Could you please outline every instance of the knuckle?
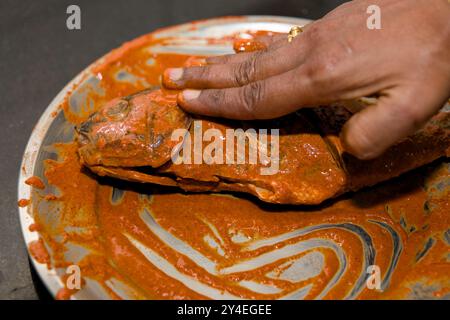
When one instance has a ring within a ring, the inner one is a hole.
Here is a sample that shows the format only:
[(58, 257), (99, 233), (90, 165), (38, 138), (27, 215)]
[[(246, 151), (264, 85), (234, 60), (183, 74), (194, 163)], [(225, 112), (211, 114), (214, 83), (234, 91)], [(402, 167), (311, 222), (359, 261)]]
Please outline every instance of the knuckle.
[(264, 82), (257, 81), (259, 82), (253, 82), (243, 87), (241, 97), (240, 95), (241, 100), (240, 104), (243, 106), (244, 110), (243, 110), (247, 115), (247, 116), (251, 118), (255, 118), (257, 108), (260, 103), (264, 98), (265, 87)]
[(238, 86), (243, 86), (251, 82), (256, 78), (258, 61), (261, 54), (261, 52), (256, 52), (253, 56), (241, 63), (236, 66), (233, 73), (233, 77), (234, 83)]
[(214, 90), (207, 90), (208, 94), (206, 98), (207, 105), (208, 104), (214, 106), (218, 106), (223, 104), (225, 96), (224, 95), (224, 90), (216, 89), (212, 89)]
[(329, 67), (326, 62), (325, 62), (321, 60), (317, 60), (313, 63), (310, 63), (306, 68), (306, 75), (308, 78), (312, 86), (316, 88), (320, 88), (325, 86), (327, 82), (328, 76), (328, 71), (327, 71)]
[(311, 60), (308, 64), (306, 68), (306, 74), (311, 83), (314, 87), (323, 88), (327, 88), (329, 89), (335, 86), (337, 82), (339, 82), (339, 77), (342, 76), (343, 69), (342, 64), (346, 62), (344, 62), (345, 58), (340, 50), (334, 50), (333, 53), (325, 53), (318, 55), (315, 59)]
[(317, 77), (321, 80), (325, 80), (328, 79), (334, 75), (339, 65), (339, 61), (341, 60), (339, 54), (335, 53), (333, 54), (328, 54), (323, 56), (323, 57), (319, 62), (316, 67), (316, 73)]
[(203, 67), (193, 67), (194, 74), (192, 75), (196, 78), (200, 79), (204, 81), (209, 81), (211, 77), (211, 68), (207, 66)]
[(323, 28), (317, 23), (312, 23), (307, 29), (305, 33), (304, 32), (304, 36), (308, 41), (316, 43), (323, 43), (322, 40), (323, 42), (325, 36), (323, 30)]
[(189, 84), (192, 83), (198, 83), (202, 84), (207, 85), (211, 78), (211, 73), (210, 67), (204, 66), (206, 67), (197, 66), (193, 66), (195, 67), (191, 67), (185, 68), (185, 70), (183, 76), (183, 81), (184, 81)]

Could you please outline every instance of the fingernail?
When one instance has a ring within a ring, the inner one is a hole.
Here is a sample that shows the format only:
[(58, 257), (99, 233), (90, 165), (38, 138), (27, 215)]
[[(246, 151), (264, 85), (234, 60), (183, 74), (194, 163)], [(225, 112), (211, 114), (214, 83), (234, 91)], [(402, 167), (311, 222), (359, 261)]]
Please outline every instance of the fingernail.
[(166, 73), (168, 77), (171, 81), (177, 81), (181, 79), (183, 75), (183, 68), (171, 68), (166, 70)]
[(183, 100), (187, 101), (196, 99), (197, 98), (198, 98), (201, 92), (201, 90), (184, 90), (182, 93), (183, 97)]

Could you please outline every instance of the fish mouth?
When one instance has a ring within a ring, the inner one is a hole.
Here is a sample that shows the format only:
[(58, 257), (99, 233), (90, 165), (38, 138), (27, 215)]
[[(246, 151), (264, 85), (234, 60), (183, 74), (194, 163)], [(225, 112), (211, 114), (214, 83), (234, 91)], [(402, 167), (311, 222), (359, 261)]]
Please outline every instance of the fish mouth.
[(80, 126), (75, 126), (75, 131), (77, 135), (76, 139), (81, 147), (82, 146), (90, 143), (91, 141), (90, 136), (92, 125), (92, 121), (88, 120), (78, 125)]
[(78, 146), (78, 150), (77, 150), (81, 164), (88, 166), (93, 164), (92, 157), (95, 153), (95, 144), (91, 136), (91, 130), (92, 122), (88, 120), (88, 121), (84, 122), (78, 126), (75, 126), (76, 139)]

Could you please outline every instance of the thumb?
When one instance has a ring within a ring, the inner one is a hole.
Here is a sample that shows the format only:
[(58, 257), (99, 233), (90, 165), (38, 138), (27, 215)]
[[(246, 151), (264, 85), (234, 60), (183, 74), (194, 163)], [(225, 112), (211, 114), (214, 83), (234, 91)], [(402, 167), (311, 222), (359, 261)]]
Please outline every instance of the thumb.
[(422, 127), (440, 108), (445, 103), (445, 99), (441, 100), (435, 95), (424, 95), (418, 94), (418, 90), (408, 89), (408, 93), (401, 90), (396, 90), (390, 94), (381, 97), (376, 104), (370, 106), (354, 115), (350, 119), (345, 125), (341, 133), (341, 141), (345, 150), (362, 160), (367, 160), (375, 158), (380, 155), (387, 149), (400, 140), (414, 133)]

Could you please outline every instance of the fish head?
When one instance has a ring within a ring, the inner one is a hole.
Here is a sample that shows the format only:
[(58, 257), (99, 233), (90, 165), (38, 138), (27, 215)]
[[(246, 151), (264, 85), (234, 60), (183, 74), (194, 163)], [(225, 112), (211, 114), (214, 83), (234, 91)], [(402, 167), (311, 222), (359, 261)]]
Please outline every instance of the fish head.
[(171, 139), (172, 133), (178, 129), (189, 129), (191, 118), (188, 114), (178, 107), (175, 94), (168, 94), (159, 89), (142, 91), (126, 97), (117, 98), (108, 102), (84, 122), (76, 127), (77, 139), (79, 146), (78, 152), (82, 163), (88, 166), (132, 167), (145, 166), (158, 167), (169, 161), (173, 150), (180, 143)]

